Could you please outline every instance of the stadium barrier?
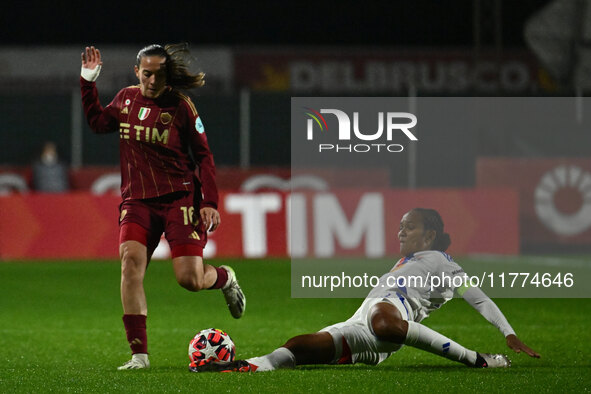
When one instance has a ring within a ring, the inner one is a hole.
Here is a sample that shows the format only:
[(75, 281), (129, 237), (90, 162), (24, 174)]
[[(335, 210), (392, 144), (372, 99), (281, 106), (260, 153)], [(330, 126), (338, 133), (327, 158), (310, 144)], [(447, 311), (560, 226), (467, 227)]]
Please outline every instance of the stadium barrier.
[(591, 248), (591, 158), (534, 158), (530, 159), (518, 158), (478, 158), (476, 172), (477, 187), (508, 187), (517, 191), (519, 195), (520, 234), (522, 251), (531, 252), (589, 252)]
[[(216, 182), (219, 189), (224, 190), (286, 190), (291, 188), (290, 181), (293, 175), (290, 167), (252, 167), (246, 168), (223, 166), (216, 168)], [(329, 188), (349, 188), (353, 187), (370, 188), (377, 188), (389, 184), (390, 172), (386, 169), (359, 170), (351, 169), (345, 172), (337, 169), (322, 169), (306, 170), (306, 174), (311, 174), (321, 179)], [(69, 182), (72, 191), (94, 191), (99, 194), (111, 191), (119, 195), (120, 168), (116, 166), (85, 166), (80, 168), (69, 170)], [(4, 184), (0, 183), (0, 187), (4, 186), (7, 190), (22, 191), (21, 185), (27, 189), (32, 189), (32, 172), (30, 166), (0, 166), (0, 177), (4, 175), (9, 178), (19, 180)], [(19, 187), (14, 186), (17, 181)]]
[[(519, 253), (518, 197), (511, 189), (436, 189), (409, 191), (405, 190), (373, 189), (360, 190), (342, 189), (317, 192), (266, 191), (255, 193), (223, 190), (220, 194), (220, 211), (222, 223), (219, 229), (211, 235), (205, 253), (206, 257), (236, 257), (257, 258), (261, 257), (312, 256), (320, 257), (353, 256), (381, 257), (398, 255), (397, 233), (401, 216), (412, 207), (432, 207), (438, 209), (442, 215), (452, 239), (450, 253), (460, 255), (480, 253), (513, 255)], [(95, 195), (88, 192), (78, 192), (63, 194), (13, 194), (0, 196), (0, 259), (51, 259), (118, 258), (118, 206), (121, 198), (113, 194)], [(154, 257), (166, 258), (170, 255), (163, 243)]]

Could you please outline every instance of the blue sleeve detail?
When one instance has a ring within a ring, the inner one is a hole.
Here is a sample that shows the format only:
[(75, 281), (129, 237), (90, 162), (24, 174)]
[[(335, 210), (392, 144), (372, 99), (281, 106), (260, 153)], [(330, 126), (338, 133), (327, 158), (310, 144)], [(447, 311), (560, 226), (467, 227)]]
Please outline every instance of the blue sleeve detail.
[(448, 254), (444, 252), (440, 251), (439, 251), (449, 262), (453, 262), (454, 261), (452, 257)]

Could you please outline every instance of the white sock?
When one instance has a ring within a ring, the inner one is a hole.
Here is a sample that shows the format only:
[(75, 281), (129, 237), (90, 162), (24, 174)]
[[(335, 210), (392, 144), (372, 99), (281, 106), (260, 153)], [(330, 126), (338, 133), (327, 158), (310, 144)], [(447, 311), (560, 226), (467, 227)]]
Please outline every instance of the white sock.
[(265, 371), (270, 371), (282, 368), (295, 368), (295, 357), (291, 351), (283, 347), (281, 347), (266, 355), (258, 357), (251, 358), (246, 360), (248, 362), (257, 366), (258, 367), (256, 371), (264, 372)]
[(433, 330), (419, 323), (408, 321), (408, 332), (404, 344), (424, 350), (447, 358), (453, 360), (458, 361), (470, 366), (475, 364), (477, 356), (476, 352), (465, 348), (461, 345)]
[(132, 359), (136, 359), (141, 361), (145, 363), (147, 362), (148, 358), (148, 354), (144, 353), (136, 353), (132, 355)]

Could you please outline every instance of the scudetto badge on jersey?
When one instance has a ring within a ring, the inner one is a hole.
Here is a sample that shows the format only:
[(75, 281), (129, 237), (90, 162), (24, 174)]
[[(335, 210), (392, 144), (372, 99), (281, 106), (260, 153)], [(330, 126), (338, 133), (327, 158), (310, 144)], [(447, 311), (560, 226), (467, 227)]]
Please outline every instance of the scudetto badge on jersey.
[(204, 126), (199, 116), (196, 119), (195, 123), (195, 127), (196, 131), (200, 134), (204, 133), (205, 129), (204, 130)]
[(142, 107), (141, 107), (138, 113), (138, 116), (139, 120), (143, 121), (144, 120), (148, 117), (151, 110), (150, 108)]

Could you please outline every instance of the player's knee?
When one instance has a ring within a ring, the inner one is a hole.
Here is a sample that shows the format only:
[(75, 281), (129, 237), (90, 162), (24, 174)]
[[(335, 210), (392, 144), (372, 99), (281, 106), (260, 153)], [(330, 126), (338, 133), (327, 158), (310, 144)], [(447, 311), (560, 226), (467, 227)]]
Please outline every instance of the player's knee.
[(121, 254), (121, 267), (122, 279), (126, 281), (142, 280), (144, 275), (147, 257), (142, 255), (139, 251), (133, 248), (129, 247), (122, 246), (120, 256)]
[(390, 315), (378, 312), (373, 314), (371, 321), (372, 329), (377, 338), (381, 340), (397, 343), (403, 343), (406, 337), (408, 327), (408, 323), (400, 318)]
[(300, 338), (303, 336), (301, 335), (299, 336), (293, 337), (288, 340), (282, 347), (284, 347), (291, 350), (292, 352), (300, 346)]

